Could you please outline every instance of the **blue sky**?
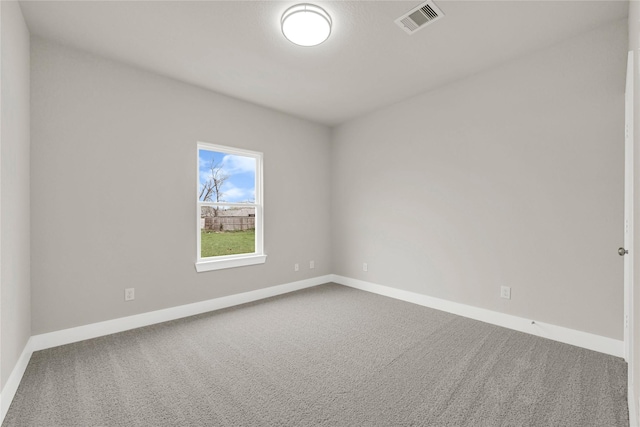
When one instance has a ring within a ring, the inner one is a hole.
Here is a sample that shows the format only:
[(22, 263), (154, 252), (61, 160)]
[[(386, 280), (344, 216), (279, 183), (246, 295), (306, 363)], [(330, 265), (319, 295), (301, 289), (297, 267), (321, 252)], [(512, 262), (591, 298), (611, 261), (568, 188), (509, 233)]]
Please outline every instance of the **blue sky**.
[(236, 203), (251, 201), (252, 203), (255, 199), (255, 179), (256, 159), (249, 157), (235, 155), (207, 150), (199, 149), (199, 181), (201, 185), (208, 180), (211, 174), (210, 168), (212, 159), (222, 166), (222, 171), (230, 177), (225, 182), (222, 189), (223, 196), (222, 201)]

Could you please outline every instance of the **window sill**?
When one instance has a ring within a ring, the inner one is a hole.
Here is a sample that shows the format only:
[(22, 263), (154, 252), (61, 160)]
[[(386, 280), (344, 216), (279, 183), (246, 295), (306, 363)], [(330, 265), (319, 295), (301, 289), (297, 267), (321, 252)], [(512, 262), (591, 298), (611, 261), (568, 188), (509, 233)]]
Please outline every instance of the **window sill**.
[(253, 265), (265, 263), (267, 255), (263, 254), (260, 255), (252, 254), (251, 255), (232, 257), (234, 258), (228, 258), (195, 262), (195, 267), (197, 272), (201, 272), (232, 268)]

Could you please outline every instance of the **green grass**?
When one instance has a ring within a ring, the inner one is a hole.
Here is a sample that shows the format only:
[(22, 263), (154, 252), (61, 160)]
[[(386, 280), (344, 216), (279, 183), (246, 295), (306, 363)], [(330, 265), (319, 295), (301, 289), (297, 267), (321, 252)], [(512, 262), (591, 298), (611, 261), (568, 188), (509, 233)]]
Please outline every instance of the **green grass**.
[(255, 252), (255, 229), (243, 231), (216, 232), (206, 231), (201, 231), (201, 257), (207, 257), (236, 254), (251, 253)]

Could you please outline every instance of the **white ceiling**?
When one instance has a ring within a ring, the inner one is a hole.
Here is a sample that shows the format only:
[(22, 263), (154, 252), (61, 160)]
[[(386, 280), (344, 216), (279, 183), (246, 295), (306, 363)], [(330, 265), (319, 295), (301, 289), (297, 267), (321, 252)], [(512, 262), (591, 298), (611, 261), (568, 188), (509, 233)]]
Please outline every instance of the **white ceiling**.
[(31, 33), (186, 82), (327, 125), (336, 125), (355, 117), (494, 66), (627, 16), (628, 1), (467, 1), (435, 0), (446, 17), (411, 35), (406, 35), (393, 21), (422, 1), (317, 1), (333, 18), (334, 26), (330, 39), (317, 47), (299, 47), (288, 42), (281, 34), (279, 20), (284, 10), (300, 1), (24, 1), (20, 5)]

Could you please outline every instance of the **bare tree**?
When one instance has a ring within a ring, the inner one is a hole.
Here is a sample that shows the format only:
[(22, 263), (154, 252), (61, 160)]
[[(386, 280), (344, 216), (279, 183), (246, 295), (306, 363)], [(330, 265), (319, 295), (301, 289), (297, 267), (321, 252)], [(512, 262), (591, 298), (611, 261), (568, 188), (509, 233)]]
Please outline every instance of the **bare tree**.
[[(229, 176), (228, 174), (224, 173), (221, 162), (215, 162), (215, 158), (212, 158), (209, 168), (210, 173), (207, 181), (202, 184), (199, 197), (199, 201), (210, 202), (223, 202), (224, 193), (223, 193), (222, 188)], [(214, 217), (218, 216), (219, 207), (217, 206), (213, 208)]]

